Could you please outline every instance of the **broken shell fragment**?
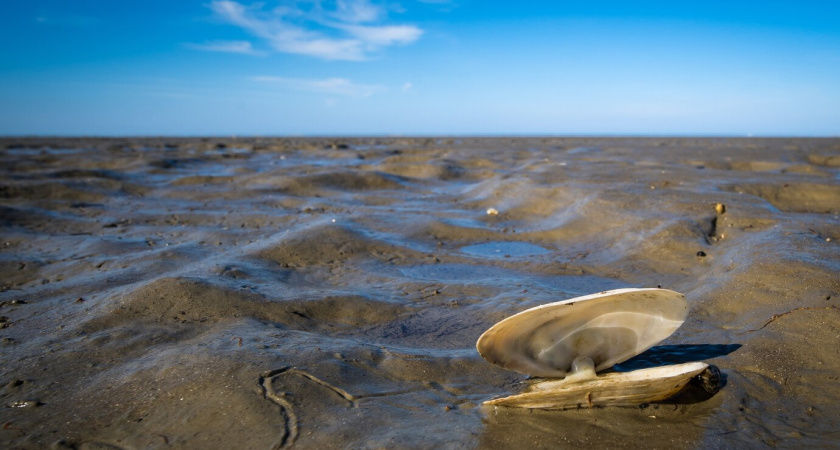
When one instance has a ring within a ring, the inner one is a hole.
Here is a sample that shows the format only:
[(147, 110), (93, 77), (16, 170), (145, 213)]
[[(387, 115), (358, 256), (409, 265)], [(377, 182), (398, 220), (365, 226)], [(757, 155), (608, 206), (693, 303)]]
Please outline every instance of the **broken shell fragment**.
[(682, 364), (636, 370), (631, 372), (611, 373), (582, 381), (566, 379), (545, 381), (532, 385), (526, 392), (485, 402), (486, 405), (548, 409), (567, 409), (581, 407), (606, 406), (632, 406), (665, 400), (680, 392), (693, 377), (699, 376), (713, 367), (701, 362)]
[(595, 372), (603, 370), (643, 352), (669, 336), (682, 325), (688, 314), (688, 305), (682, 294), (667, 289), (640, 289), (630, 288), (609, 291), (548, 304), (526, 310), (499, 322), (488, 330), (478, 339), (477, 350), (486, 360), (507, 369), (538, 377), (564, 377), (572, 368), (573, 361), (580, 356), (593, 360)]

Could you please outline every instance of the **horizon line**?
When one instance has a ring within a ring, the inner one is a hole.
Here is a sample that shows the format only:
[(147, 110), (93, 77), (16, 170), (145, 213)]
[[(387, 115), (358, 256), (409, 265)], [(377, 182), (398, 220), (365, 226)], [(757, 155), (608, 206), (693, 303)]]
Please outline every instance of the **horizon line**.
[(356, 133), (292, 134), (226, 134), (24, 134), (20, 135), (8, 134), (0, 134), (0, 139), (158, 139), (162, 138), (173, 139), (220, 138), (231, 139), (247, 139), (260, 138), (277, 139), (300, 138), (314, 139), (321, 138), (327, 139), (342, 138), (360, 139), (381, 138), (707, 138), (776, 139), (833, 139), (840, 138), (840, 134), (827, 135), (819, 134), (800, 134), (704, 133), (593, 133), (463, 133), (444, 134), (420, 133), (412, 134), (390, 133)]

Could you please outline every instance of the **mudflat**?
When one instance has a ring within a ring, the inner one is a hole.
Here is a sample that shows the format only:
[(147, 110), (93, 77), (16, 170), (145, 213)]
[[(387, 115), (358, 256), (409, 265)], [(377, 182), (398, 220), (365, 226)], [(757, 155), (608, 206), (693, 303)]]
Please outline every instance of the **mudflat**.
[[(0, 138), (0, 448), (276, 448), (285, 447), (466, 448), (831, 446), (840, 443), (840, 139), (620, 138), (410, 138), (294, 139), (251, 138), (28, 139)], [(726, 384), (713, 398), (676, 400), (630, 408), (611, 407), (548, 411), (481, 406), (483, 401), (520, 391), (527, 377), (486, 363), (474, 348), (479, 335), (497, 321), (530, 307), (615, 288), (660, 286), (686, 294), (691, 310), (687, 322), (665, 342), (614, 368), (619, 371), (696, 360), (717, 365)]]

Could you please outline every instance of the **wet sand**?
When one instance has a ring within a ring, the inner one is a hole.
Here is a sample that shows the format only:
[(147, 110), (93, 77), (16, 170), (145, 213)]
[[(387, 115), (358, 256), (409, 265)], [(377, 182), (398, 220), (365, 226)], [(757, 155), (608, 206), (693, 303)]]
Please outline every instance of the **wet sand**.
[[(345, 447), (469, 448), (834, 446), (840, 443), (840, 139), (503, 138), (479, 139), (21, 139), (0, 138), (0, 352), (0, 448), (306, 448)], [(687, 397), (643, 407), (537, 411), (482, 407), (482, 401), (520, 391), (527, 377), (488, 364), (474, 350), (477, 337), (495, 322), (529, 307), (613, 288), (658, 286), (685, 293), (692, 309), (688, 320), (671, 338), (616, 370), (700, 360), (719, 366), (727, 384), (712, 398)]]

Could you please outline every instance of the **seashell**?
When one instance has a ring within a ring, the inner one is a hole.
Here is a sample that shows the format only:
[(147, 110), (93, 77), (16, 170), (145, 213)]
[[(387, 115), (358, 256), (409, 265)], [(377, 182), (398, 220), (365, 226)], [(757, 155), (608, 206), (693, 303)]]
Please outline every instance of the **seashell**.
[(593, 361), (595, 372), (603, 370), (643, 352), (669, 336), (682, 325), (688, 314), (688, 305), (682, 294), (667, 289), (640, 289), (631, 288), (608, 291), (548, 304), (526, 310), (501, 321), (482, 334), (476, 345), (480, 355), (490, 362), (507, 369), (538, 377), (565, 377), (572, 367), (572, 362), (578, 357), (587, 357)]
[(534, 384), (523, 393), (485, 402), (486, 405), (552, 409), (567, 409), (580, 407), (607, 406), (631, 406), (665, 400), (680, 392), (692, 378), (700, 376), (707, 371), (717, 371), (714, 367), (702, 362), (689, 363), (644, 369), (628, 372), (614, 372), (583, 381), (577, 381), (568, 379), (547, 381)]
[(487, 401), (486, 405), (554, 409), (565, 409), (583, 406), (628, 406), (664, 400), (678, 393), (693, 379), (709, 394), (714, 395), (720, 387), (722, 378), (718, 369), (705, 363), (697, 362), (600, 375), (596, 373), (641, 353), (669, 336), (682, 325), (688, 314), (688, 306), (683, 294), (663, 289), (618, 289), (531, 308), (499, 322), (481, 336), (476, 345), (480, 354), (491, 363), (532, 376), (557, 378), (532, 384), (524, 393)]

